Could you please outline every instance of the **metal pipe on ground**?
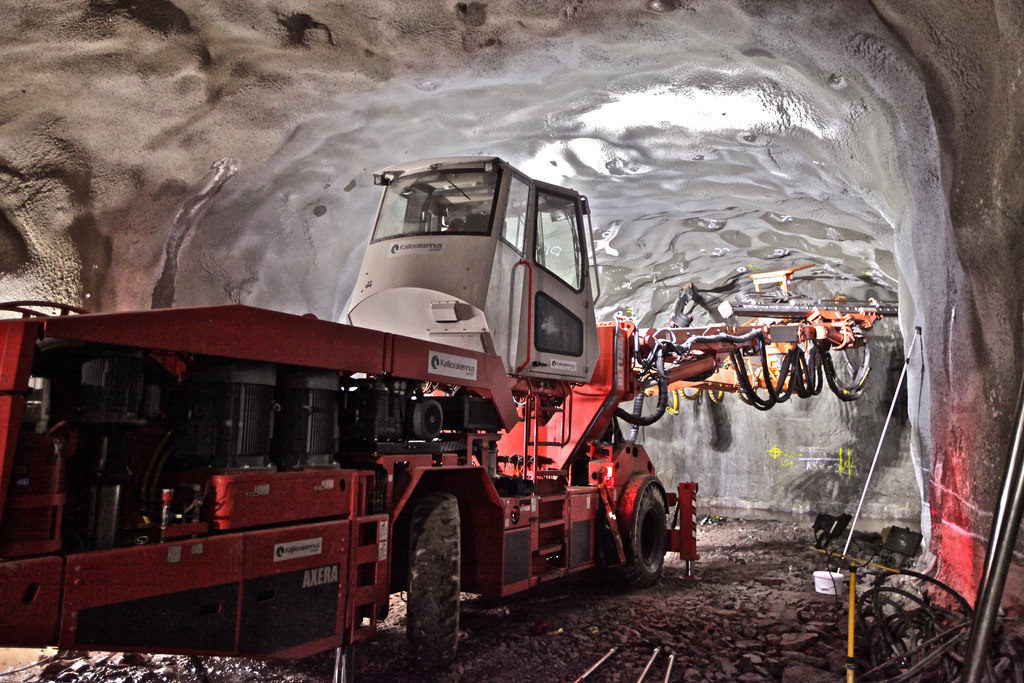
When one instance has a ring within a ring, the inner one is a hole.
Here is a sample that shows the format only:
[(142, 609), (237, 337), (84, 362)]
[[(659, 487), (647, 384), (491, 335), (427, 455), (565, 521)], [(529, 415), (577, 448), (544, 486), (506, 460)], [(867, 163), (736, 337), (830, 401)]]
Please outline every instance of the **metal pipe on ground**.
[(660, 654), (661, 648), (655, 648), (651, 656), (646, 665), (642, 671), (638, 679), (637, 678), (637, 683), (642, 683), (646, 676), (650, 670), (659, 654)]
[(979, 683), (988, 664), (991, 638), (996, 626), (996, 620), (1024, 511), (1024, 377), (1023, 375), (1017, 403), (1015, 435), (1004, 475), (1002, 493), (994, 517), (984, 569), (975, 604), (975, 616), (970, 635), (962, 678), (967, 683)]
[(613, 647), (593, 665), (578, 678), (573, 683), (579, 683), (585, 679), (611, 657), (615, 654), (618, 648)]

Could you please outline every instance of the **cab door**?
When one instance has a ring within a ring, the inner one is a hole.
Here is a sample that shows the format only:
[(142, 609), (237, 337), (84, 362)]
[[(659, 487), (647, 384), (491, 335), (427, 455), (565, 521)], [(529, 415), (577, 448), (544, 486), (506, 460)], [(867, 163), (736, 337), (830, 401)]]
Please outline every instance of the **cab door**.
[(589, 381), (598, 354), (595, 315), (589, 280), (588, 255), (584, 236), (582, 203), (579, 194), (538, 182), (535, 182), (533, 228), (531, 251), (532, 271), (530, 337), (530, 363), (520, 372), (524, 375), (582, 381)]
[(532, 239), (533, 199), (533, 181), (509, 167), (508, 174), (509, 179), (501, 219), (493, 273), (488, 298), (488, 315), (498, 354), (504, 358), (508, 374), (521, 375), (529, 364), (530, 342), (529, 324), (533, 266), (529, 256)]

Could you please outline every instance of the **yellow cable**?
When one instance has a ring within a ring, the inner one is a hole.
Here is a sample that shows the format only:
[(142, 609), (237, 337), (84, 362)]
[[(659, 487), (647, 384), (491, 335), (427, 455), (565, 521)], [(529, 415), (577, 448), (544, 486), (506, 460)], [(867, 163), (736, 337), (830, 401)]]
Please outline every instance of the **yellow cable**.
[(850, 579), (848, 614), (847, 683), (854, 683), (855, 679), (854, 659), (855, 655), (855, 621), (856, 579), (856, 566), (851, 566), (849, 575)]
[(666, 408), (667, 413), (674, 416), (679, 414), (679, 390), (674, 390), (670, 392), (672, 399), (672, 405)]

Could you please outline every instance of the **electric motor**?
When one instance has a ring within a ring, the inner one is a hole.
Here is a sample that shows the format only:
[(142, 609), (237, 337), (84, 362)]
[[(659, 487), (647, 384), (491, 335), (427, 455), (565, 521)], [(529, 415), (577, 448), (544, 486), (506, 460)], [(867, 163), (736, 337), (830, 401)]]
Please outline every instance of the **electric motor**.
[(279, 412), (276, 419), (271, 458), (279, 467), (291, 468), (335, 466), (334, 455), (337, 445), (337, 428), (339, 375), (336, 371), (309, 369), (281, 369), (278, 393)]
[(108, 349), (97, 356), (86, 360), (81, 364), (79, 389), (80, 399), (76, 421), (85, 424), (140, 424), (145, 421), (140, 418), (144, 393), (144, 357), (138, 352), (114, 349)]
[(181, 469), (206, 469), (218, 471), (250, 469), (266, 469), (270, 467), (269, 454), (276, 404), (274, 398), (277, 370), (274, 364), (236, 362), (214, 365), (196, 370), (187, 378), (182, 389), (187, 409), (187, 417), (175, 447), (176, 462)]

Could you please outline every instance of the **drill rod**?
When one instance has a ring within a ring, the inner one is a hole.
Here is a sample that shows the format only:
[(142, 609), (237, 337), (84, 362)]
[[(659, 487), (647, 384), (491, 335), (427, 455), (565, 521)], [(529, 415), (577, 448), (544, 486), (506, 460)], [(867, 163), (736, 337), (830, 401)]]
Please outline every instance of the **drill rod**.
[(607, 660), (617, 651), (617, 647), (613, 647), (600, 659), (578, 678), (574, 683), (579, 683), (585, 679)]
[(669, 683), (670, 679), (675, 658), (675, 654), (670, 654), (666, 670), (663, 681), (663, 683)]
[(637, 683), (642, 683), (642, 682), (651, 668), (659, 654), (660, 654), (661, 648), (655, 648), (651, 656), (642, 672), (637, 680)]

